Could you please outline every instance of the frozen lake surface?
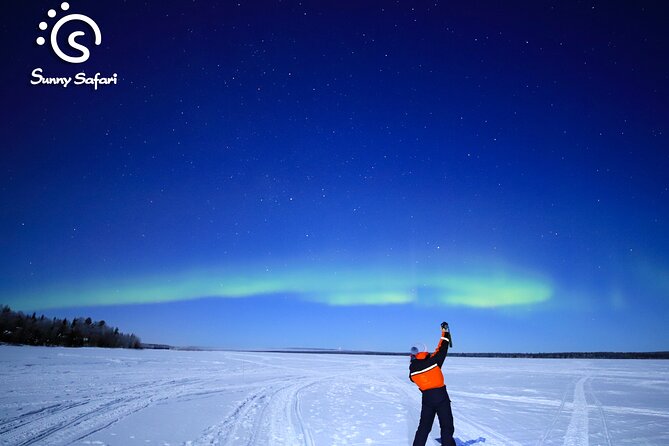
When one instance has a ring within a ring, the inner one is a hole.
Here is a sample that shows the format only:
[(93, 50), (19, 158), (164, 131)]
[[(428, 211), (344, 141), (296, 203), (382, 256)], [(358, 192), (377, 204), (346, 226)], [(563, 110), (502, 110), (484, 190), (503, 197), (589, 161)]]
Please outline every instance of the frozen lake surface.
[[(46, 444), (51, 445), (285, 445), (408, 445), (412, 441), (420, 411), (420, 393), (408, 379), (408, 357), (230, 352), (143, 351), (0, 346), (0, 445)], [(669, 445), (669, 361), (446, 358), (444, 373), (452, 401), (458, 445)], [(437, 445), (438, 427), (436, 423), (429, 444)]]

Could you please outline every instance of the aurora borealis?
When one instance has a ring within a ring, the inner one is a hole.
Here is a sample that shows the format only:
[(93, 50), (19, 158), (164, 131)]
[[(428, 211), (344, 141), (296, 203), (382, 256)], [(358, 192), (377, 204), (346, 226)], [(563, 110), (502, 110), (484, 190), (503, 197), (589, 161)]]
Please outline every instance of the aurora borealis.
[[(102, 31), (102, 43), (85, 63), (71, 66), (36, 44), (37, 24), (57, 2), (23, 2), (8, 7), (14, 20), (2, 24), (2, 47), (8, 61), (0, 87), (4, 103), (0, 161), (0, 304), (66, 318), (86, 314), (139, 334), (144, 341), (238, 348), (286, 347), (363, 348), (399, 351), (418, 339), (428, 343), (440, 321), (449, 320), (461, 351), (666, 350), (669, 333), (665, 319), (669, 308), (669, 156), (667, 134), (669, 67), (665, 27), (666, 7), (659, 3), (493, 2), (247, 2), (171, 1), (127, 2), (113, 0), (90, 3), (70, 1), (71, 10), (92, 16)], [(118, 74), (118, 84), (92, 88), (30, 84), (30, 73), (39, 66), (46, 77), (86, 71), (87, 76)], [(620, 339), (610, 335), (623, 328), (634, 334)]]
[(291, 295), (302, 300), (337, 306), (352, 306), (418, 304), (429, 306), (465, 306), (477, 308), (495, 308), (530, 305), (546, 301), (552, 295), (550, 286), (537, 280), (504, 276), (497, 273), (474, 275), (459, 274), (443, 275), (421, 272), (406, 275), (400, 270), (348, 270), (334, 267), (302, 269), (292, 266), (280, 271), (252, 267), (247, 271), (225, 269), (168, 274), (161, 277), (143, 277), (139, 280), (124, 279), (102, 280), (92, 283), (66, 284), (14, 296), (10, 303), (28, 308), (45, 308), (71, 306), (106, 305), (136, 303), (154, 303), (193, 299), (201, 297), (240, 298), (268, 295)]

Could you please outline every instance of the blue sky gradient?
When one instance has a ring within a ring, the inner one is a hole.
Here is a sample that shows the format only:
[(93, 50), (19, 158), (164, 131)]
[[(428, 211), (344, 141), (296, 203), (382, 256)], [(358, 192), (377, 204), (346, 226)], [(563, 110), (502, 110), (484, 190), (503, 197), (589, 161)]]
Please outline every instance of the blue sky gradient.
[[(92, 315), (139, 334), (145, 341), (234, 348), (317, 347), (403, 350), (416, 341), (430, 342), (443, 319), (450, 322), (461, 351), (666, 350), (669, 331), (664, 320), (669, 308), (669, 193), (667, 123), (669, 94), (665, 8), (661, 3), (505, 2), (430, 3), (396, 2), (131, 2), (70, 3), (72, 10), (93, 16), (103, 32), (103, 46), (91, 48), (91, 59), (80, 65), (66, 64), (34, 41), (51, 2), (24, 2), (10, 7), (14, 20), (2, 26), (2, 46), (9, 61), (0, 90), (8, 105), (3, 112), (0, 193), (0, 302), (22, 311), (44, 311), (53, 316)], [(41, 66), (45, 74), (118, 73), (120, 85), (92, 88), (29, 85), (30, 71)]]

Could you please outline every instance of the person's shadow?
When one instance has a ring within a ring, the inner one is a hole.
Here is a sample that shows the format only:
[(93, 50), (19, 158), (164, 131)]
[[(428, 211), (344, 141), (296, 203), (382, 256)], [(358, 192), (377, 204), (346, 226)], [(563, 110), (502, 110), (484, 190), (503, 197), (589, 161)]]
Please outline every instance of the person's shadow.
[[(480, 437), (477, 439), (470, 440), (466, 441), (464, 441), (456, 437), (457, 438), (454, 438), (456, 445), (457, 446), (468, 446), (479, 443), (483, 443), (487, 441), (484, 437)], [(441, 438), (437, 438), (437, 442), (441, 445)]]

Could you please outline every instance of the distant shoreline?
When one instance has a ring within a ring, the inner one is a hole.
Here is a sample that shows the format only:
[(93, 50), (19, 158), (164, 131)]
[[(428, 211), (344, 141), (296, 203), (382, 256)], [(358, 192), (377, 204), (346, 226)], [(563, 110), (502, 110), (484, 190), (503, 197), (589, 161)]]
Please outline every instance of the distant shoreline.
[[(669, 359), (669, 351), (659, 351), (657, 352), (565, 352), (543, 353), (492, 353), (488, 352), (478, 353), (448, 353), (449, 357), (492, 358), (524, 358), (547, 359)], [(236, 351), (264, 353), (295, 353), (318, 354), (376, 355), (381, 356), (408, 356), (409, 353), (397, 352), (370, 351), (306, 348), (261, 349), (225, 349), (190, 347), (177, 347), (160, 344), (143, 344), (144, 348), (168, 349), (194, 351)]]
[[(669, 351), (660, 351), (656, 352), (566, 352), (544, 353), (448, 353), (449, 357), (474, 358), (504, 358), (539, 359), (646, 359), (650, 360), (669, 359)], [(185, 347), (173, 346), (165, 344), (149, 344), (142, 344), (141, 349), (154, 350), (199, 351), (219, 351), (260, 353), (309, 354), (356, 355), (389, 356), (409, 356), (409, 354), (400, 352), (366, 351), (351, 350), (300, 348), (268, 349), (238, 349), (208, 348), (192, 346)], [(32, 345), (0, 342), (0, 346), (26, 346), (33, 347)], [(61, 346), (45, 346), (49, 347), (63, 347)], [(90, 349), (99, 347), (86, 347)], [(79, 347), (66, 347), (70, 348), (81, 348)]]
[[(509, 358), (542, 359), (669, 359), (669, 352), (664, 351), (662, 352), (569, 352), (547, 353), (447, 353), (451, 357), (478, 358)], [(389, 356), (409, 356), (409, 353), (387, 352), (365, 351), (311, 350), (262, 350), (262, 352), (287, 353), (310, 353), (333, 354), (372, 355)]]

